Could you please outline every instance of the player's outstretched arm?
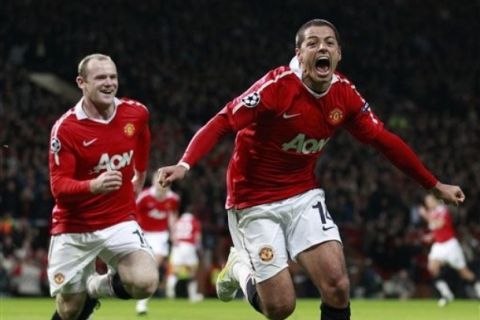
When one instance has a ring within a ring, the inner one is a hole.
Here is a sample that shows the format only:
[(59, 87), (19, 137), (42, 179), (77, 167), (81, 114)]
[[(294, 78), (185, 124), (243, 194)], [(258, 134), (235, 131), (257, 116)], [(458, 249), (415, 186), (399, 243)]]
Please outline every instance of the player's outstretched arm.
[(448, 204), (453, 204), (457, 206), (462, 203), (463, 203), (465, 199), (465, 195), (460, 187), (456, 185), (452, 185), (444, 184), (440, 182), (436, 182), (438, 183), (431, 189), (435, 195), (435, 196), (443, 200)]

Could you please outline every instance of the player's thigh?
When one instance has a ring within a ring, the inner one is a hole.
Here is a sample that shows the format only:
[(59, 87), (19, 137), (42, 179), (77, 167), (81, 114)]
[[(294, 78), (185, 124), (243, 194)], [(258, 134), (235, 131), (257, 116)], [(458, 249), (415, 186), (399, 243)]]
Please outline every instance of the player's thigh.
[(429, 259), (428, 262), (428, 266), (427, 266), (430, 273), (434, 276), (438, 276), (440, 272), (443, 262), (439, 260), (433, 259)]
[(288, 309), (284, 312), (287, 314), (291, 313), (295, 307), (296, 294), (291, 276), (288, 269), (284, 269), (272, 277), (256, 284), (256, 288), (259, 295), (262, 307), (267, 310), (267, 314), (272, 312), (279, 308), (283, 308)]
[(122, 280), (122, 282), (127, 283), (136, 284), (134, 283), (157, 282), (158, 280), (158, 271), (156, 263), (151, 254), (143, 250), (138, 250), (129, 253), (121, 258), (118, 262), (116, 268)]
[(336, 241), (328, 241), (310, 248), (302, 252), (298, 256), (298, 262), (306, 271), (313, 283), (320, 289), (323, 294), (328, 294), (329, 289), (333, 287), (342, 289), (348, 291), (349, 286), (343, 248), (340, 242)]
[(67, 314), (70, 315), (78, 314), (83, 308), (86, 298), (86, 292), (82, 292), (80, 293), (61, 293), (57, 294), (56, 298), (56, 302), (57, 310), (63, 315)]

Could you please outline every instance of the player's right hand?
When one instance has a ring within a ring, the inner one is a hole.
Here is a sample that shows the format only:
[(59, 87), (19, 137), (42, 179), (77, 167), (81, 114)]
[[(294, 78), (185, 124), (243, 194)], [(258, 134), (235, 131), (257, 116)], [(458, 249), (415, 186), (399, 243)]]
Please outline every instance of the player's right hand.
[(94, 179), (90, 180), (90, 190), (93, 194), (108, 193), (120, 189), (122, 182), (122, 172), (114, 170), (112, 171), (106, 171), (104, 172)]
[(184, 166), (178, 165), (175, 165), (171, 166), (163, 167), (159, 169), (158, 170), (159, 174), (158, 175), (158, 182), (162, 187), (166, 187), (171, 185), (174, 181), (182, 179), (185, 177), (187, 170)]
[(445, 203), (449, 204), (453, 204), (457, 206), (462, 203), (463, 203), (465, 199), (465, 195), (460, 187), (456, 185), (452, 185), (444, 184), (440, 182), (437, 182), (433, 189), (432, 189), (436, 197), (442, 199)]

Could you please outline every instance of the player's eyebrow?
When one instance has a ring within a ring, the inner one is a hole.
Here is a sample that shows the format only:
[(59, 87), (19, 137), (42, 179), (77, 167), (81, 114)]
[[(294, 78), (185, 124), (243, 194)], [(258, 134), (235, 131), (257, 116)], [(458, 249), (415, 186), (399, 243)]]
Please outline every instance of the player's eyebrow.
[[(307, 39), (304, 40), (320, 39), (323, 37), (316, 35), (311, 35), (305, 38)], [(325, 37), (322, 39), (329, 40), (333, 40), (337, 41), (336, 37), (332, 35), (329, 35)]]

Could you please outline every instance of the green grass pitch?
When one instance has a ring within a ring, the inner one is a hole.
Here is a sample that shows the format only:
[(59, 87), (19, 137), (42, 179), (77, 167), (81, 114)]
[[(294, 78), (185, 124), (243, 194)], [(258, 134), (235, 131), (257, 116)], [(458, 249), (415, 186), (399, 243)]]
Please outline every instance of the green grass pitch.
[[(129, 319), (148, 320), (152, 319), (165, 320), (247, 320), (266, 319), (254, 311), (245, 301), (237, 300), (227, 303), (214, 299), (208, 299), (195, 305), (181, 299), (173, 301), (156, 298), (150, 301), (148, 316), (138, 317), (135, 313), (135, 301), (125, 301), (110, 299), (103, 299), (101, 308), (95, 311), (94, 320), (125, 320)], [(435, 300), (411, 300), (407, 301), (387, 300), (352, 300), (352, 320), (480, 320), (480, 302), (472, 300), (457, 300), (443, 308), (437, 307)], [(54, 308), (54, 300), (46, 298), (31, 299), (21, 298), (10, 298), (0, 297), (0, 320), (38, 320), (50, 319)], [(294, 313), (289, 319), (296, 320), (319, 319), (319, 300), (299, 299)]]

